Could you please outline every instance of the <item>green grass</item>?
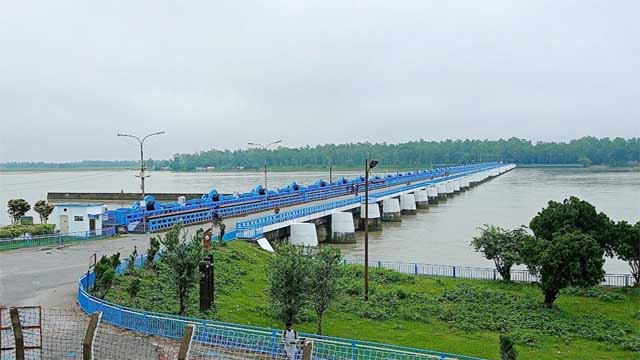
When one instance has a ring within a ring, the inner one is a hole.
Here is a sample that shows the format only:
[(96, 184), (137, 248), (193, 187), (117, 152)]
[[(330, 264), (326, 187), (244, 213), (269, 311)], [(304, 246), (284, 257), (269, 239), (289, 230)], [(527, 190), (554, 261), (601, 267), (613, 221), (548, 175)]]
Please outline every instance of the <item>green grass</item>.
[[(374, 268), (371, 273), (371, 296), (369, 302), (362, 301), (362, 268), (357, 266), (345, 267), (340, 283), (342, 294), (325, 316), (323, 327), (325, 335), (367, 340), (494, 359), (498, 357), (498, 337), (501, 331), (511, 334), (518, 343), (519, 359), (638, 359), (640, 354), (629, 349), (640, 347), (640, 289), (570, 289), (562, 294), (555, 309), (547, 310), (540, 305), (542, 300), (541, 292), (535, 285), (430, 277), (416, 277)], [(187, 315), (214, 319), (242, 324), (282, 328), (281, 322), (271, 316), (267, 293), (267, 263), (271, 255), (248, 243), (235, 241), (216, 249), (216, 297), (217, 313), (199, 314), (196, 288), (191, 294)], [(178, 308), (175, 292), (170, 284), (167, 269), (160, 265), (159, 271), (139, 270), (136, 276), (142, 278), (142, 288), (135, 299), (131, 299), (126, 290), (134, 276), (119, 276), (106, 299), (125, 305), (156, 311), (175, 313)], [(314, 312), (306, 311), (296, 327), (299, 331), (314, 332), (316, 325)]]

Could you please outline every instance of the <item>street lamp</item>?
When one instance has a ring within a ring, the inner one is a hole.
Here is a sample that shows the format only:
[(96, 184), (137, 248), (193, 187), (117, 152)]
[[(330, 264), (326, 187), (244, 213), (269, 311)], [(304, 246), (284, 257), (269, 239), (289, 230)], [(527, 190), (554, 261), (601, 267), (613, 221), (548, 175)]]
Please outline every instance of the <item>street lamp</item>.
[(368, 286), (368, 282), (369, 278), (368, 273), (369, 262), (368, 249), (368, 229), (369, 217), (368, 213), (369, 203), (369, 174), (370, 170), (374, 168), (378, 164), (378, 160), (369, 160), (368, 157), (365, 161), (365, 218), (364, 227), (365, 235), (364, 233), (365, 255), (365, 270), (364, 274), (365, 280), (365, 300), (367, 302), (369, 293)]
[[(278, 140), (267, 144), (262, 144), (249, 142), (248, 145), (255, 146), (262, 148), (263, 150), (267, 150), (271, 146), (282, 142), (282, 140)], [(267, 160), (265, 155), (264, 166), (264, 181), (265, 197), (265, 201), (266, 201), (268, 197), (267, 178)]]
[[(141, 181), (141, 185), (142, 199), (144, 202), (145, 194), (145, 178), (151, 176), (145, 174), (144, 158), (143, 149), (144, 141), (148, 138), (156, 135), (160, 135), (166, 133), (163, 131), (148, 134), (141, 139), (137, 136), (128, 134), (118, 133), (117, 136), (122, 137), (128, 137), (136, 139), (139, 143), (140, 147), (141, 167), (140, 175), (136, 175), (136, 177), (140, 177)], [(146, 232), (146, 218), (145, 214), (146, 208), (146, 202), (144, 207), (143, 205), (143, 231)]]

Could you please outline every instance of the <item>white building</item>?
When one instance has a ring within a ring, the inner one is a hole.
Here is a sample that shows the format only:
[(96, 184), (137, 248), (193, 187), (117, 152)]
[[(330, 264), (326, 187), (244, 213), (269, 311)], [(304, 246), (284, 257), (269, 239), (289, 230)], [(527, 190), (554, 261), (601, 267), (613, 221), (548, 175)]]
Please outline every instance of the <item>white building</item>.
[(89, 203), (61, 203), (55, 205), (51, 218), (56, 226), (56, 230), (58, 230), (62, 233), (79, 233), (78, 236), (85, 236), (86, 232), (93, 231), (100, 235), (102, 229), (103, 211), (103, 204)]

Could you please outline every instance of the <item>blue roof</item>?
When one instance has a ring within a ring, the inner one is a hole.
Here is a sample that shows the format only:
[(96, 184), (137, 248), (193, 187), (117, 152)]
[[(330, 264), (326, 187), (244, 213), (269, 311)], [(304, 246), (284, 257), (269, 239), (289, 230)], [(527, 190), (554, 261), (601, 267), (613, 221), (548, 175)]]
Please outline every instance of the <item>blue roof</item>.
[(99, 203), (57, 203), (59, 204), (55, 204), (55, 206), (62, 207), (87, 207), (102, 206), (105, 204)]

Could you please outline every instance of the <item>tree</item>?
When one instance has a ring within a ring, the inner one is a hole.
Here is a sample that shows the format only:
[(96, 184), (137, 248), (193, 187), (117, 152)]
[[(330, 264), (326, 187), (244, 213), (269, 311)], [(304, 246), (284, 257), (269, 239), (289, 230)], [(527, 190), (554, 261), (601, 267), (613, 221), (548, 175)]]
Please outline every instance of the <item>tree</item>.
[(310, 301), (314, 305), (314, 309), (318, 318), (317, 330), (317, 334), (322, 334), (322, 323), (323, 315), (338, 294), (338, 281), (340, 274), (342, 256), (339, 250), (335, 248), (326, 246), (328, 247), (321, 247), (319, 251), (310, 264), (308, 289)]
[(155, 256), (159, 253), (160, 249), (160, 242), (159, 238), (155, 237), (151, 237), (149, 243), (149, 247), (147, 251), (146, 260), (144, 265), (148, 268), (153, 269), (155, 268), (154, 262)]
[(135, 245), (133, 251), (128, 258), (126, 271), (128, 275), (134, 275), (136, 270), (135, 263), (137, 256), (138, 258), (137, 248)]
[(115, 270), (113, 258), (110, 258), (105, 255), (104, 254), (98, 262), (97, 262), (94, 270), (95, 276), (93, 292), (96, 296), (102, 299), (106, 296), (108, 292), (111, 288), (115, 277)]
[(598, 285), (603, 281), (605, 273), (603, 268), (604, 262), (604, 251), (598, 242), (590, 235), (577, 231), (566, 233), (557, 233), (549, 240), (542, 238), (530, 238), (525, 244), (521, 253), (523, 261), (531, 273), (538, 276), (540, 286), (543, 292), (545, 306), (551, 308), (561, 289), (568, 286), (588, 287)]
[(201, 243), (202, 239), (198, 236), (193, 236), (190, 241), (186, 241), (186, 234), (179, 242), (180, 236), (179, 231), (182, 227), (174, 227), (165, 237), (165, 243), (171, 245), (163, 255), (162, 260), (170, 269), (171, 279), (179, 299), (179, 314), (183, 315), (186, 309), (186, 301), (191, 291), (195, 286), (199, 277), (198, 265), (202, 257), (202, 247)]
[(307, 304), (308, 300), (307, 291), (309, 271), (309, 261), (307, 249), (303, 247), (286, 244), (282, 244), (276, 247), (274, 256), (271, 259), (268, 273), (270, 284), (269, 294), (272, 305), (278, 316), (284, 321), (293, 321), (303, 307)]
[(135, 278), (130, 284), (127, 289), (128, 294), (129, 294), (132, 299), (136, 297), (138, 293), (141, 288), (141, 281), (139, 278)]
[(52, 212), (55, 206), (46, 202), (43, 200), (38, 200), (40, 201), (36, 202), (33, 208), (35, 212), (39, 215), (41, 223), (46, 224), (48, 220), (49, 216)]
[(523, 243), (531, 235), (527, 235), (525, 227), (521, 227), (514, 230), (506, 230), (500, 227), (485, 224), (481, 229), (481, 236), (473, 238), (471, 245), (476, 251), (482, 252), (487, 259), (494, 261), (496, 269), (505, 281), (511, 281), (511, 267), (521, 263), (520, 249)]
[(613, 241), (613, 251), (617, 257), (621, 260), (628, 262), (631, 268), (632, 275), (635, 280), (635, 286), (640, 286), (640, 220), (634, 226), (624, 221), (620, 221), (614, 225), (612, 233)]
[(518, 353), (515, 347), (513, 340), (509, 337), (505, 335), (499, 335), (500, 348), (500, 352), (501, 360), (517, 360)]
[(13, 224), (18, 224), (20, 217), (24, 216), (31, 208), (28, 202), (23, 199), (12, 199), (8, 201), (8, 213), (12, 220)]
[(537, 238), (551, 240), (556, 233), (567, 233), (578, 231), (591, 236), (595, 239), (610, 257), (612, 254), (612, 239), (611, 235), (612, 223), (608, 216), (602, 212), (598, 213), (593, 205), (576, 197), (572, 196), (561, 203), (553, 201), (549, 201), (547, 208), (542, 209), (531, 221), (529, 226)]

